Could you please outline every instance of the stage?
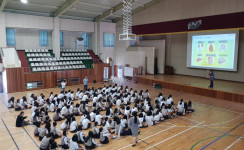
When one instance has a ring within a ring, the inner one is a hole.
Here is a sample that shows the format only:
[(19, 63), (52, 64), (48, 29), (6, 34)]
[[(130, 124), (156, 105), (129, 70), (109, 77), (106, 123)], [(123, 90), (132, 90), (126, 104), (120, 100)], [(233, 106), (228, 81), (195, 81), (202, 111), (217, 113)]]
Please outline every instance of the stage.
[(154, 83), (161, 85), (163, 89), (165, 88), (194, 94), (215, 98), (244, 103), (244, 83), (236, 82), (221, 80), (215, 80), (214, 82), (214, 86), (213, 90), (208, 88), (209, 83), (209, 79), (205, 78), (189, 76), (179, 75), (138, 75), (137, 78), (137, 82), (139, 83), (143, 83), (152, 85)]

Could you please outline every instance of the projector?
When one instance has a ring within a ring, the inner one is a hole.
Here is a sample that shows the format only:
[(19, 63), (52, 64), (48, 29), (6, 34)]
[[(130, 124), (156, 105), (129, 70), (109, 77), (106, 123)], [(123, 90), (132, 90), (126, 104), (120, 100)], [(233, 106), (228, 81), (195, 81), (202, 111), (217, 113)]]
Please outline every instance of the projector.
[(192, 21), (188, 23), (188, 30), (194, 30), (198, 29), (201, 25), (202, 24), (202, 20), (198, 20), (196, 21)]

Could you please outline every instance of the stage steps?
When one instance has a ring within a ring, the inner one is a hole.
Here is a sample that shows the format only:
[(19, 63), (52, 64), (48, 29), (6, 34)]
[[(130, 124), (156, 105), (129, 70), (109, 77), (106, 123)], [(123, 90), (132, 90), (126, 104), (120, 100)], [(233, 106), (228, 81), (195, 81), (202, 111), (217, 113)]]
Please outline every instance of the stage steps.
[(98, 64), (103, 63), (101, 59), (100, 59), (98, 55), (97, 55), (91, 50), (87, 50), (87, 51), (93, 59), (94, 63), (94, 64)]

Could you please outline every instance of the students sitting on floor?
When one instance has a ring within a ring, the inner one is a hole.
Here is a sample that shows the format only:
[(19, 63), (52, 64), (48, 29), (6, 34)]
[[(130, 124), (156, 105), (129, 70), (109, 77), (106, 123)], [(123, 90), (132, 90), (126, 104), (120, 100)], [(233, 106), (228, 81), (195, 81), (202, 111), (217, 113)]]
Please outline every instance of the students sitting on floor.
[(16, 122), (16, 127), (21, 127), (25, 126), (29, 124), (29, 121), (24, 121), (27, 117), (28, 116), (24, 116), (24, 112), (23, 111), (21, 112), (20, 113), (17, 117)]

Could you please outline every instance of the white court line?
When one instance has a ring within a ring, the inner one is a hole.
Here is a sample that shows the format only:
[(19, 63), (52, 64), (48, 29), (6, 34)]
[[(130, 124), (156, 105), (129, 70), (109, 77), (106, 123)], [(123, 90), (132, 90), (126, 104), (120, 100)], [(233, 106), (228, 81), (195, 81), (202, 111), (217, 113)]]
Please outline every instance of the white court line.
[(242, 138), (240, 138), (235, 141), (224, 150), (228, 150), (230, 148)]
[[(147, 139), (153, 136), (166, 131), (170, 129), (175, 127), (177, 125), (173, 125), (175, 126), (171, 126), (170, 128), (165, 129), (161, 131), (151, 135), (141, 140), (138, 140), (138, 143), (142, 141), (143, 140)], [(133, 144), (129, 144), (129, 145), (119, 148), (118, 150), (120, 150), (132, 145)]]
[(230, 110), (220, 107), (216, 107), (211, 105), (212, 106), (208, 106), (211, 107), (224, 110), (227, 111), (234, 113), (240, 114), (243, 115), (243, 113), (238, 112)]
[[(213, 126), (221, 124), (223, 124), (236, 120), (238, 118), (243, 116), (243, 114), (242, 114), (238, 116), (237, 117), (227, 121), (215, 123), (213, 124), (202, 125), (200, 126), (206, 127)], [(186, 119), (192, 121), (198, 122), (199, 124), (199, 121), (191, 119), (185, 117), (181, 117), (181, 119)]]
[(185, 130), (170, 137), (160, 142), (155, 144), (152, 146), (151, 146), (144, 150), (147, 150), (153, 148), (155, 146), (160, 144), (173, 138), (179, 135), (192, 129), (196, 127), (205, 122), (205, 121), (198, 123), (197, 125), (193, 126), (192, 127)]

